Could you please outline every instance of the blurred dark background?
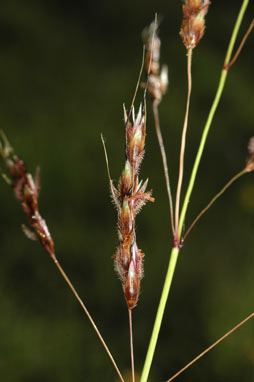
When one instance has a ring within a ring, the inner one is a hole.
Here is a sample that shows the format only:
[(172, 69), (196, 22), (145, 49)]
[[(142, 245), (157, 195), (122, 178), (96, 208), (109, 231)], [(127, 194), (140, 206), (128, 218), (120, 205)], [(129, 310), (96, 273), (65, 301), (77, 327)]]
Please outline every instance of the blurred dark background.
[[(181, 1), (143, 1), (27, 1), (10, 0), (1, 3), (0, 20), (0, 124), (16, 151), (25, 161), (32, 173), (38, 164), (41, 168), (40, 212), (47, 221), (55, 242), (57, 256), (87, 305), (125, 376), (129, 373), (129, 347), (127, 312), (120, 283), (115, 274), (111, 257), (117, 245), (116, 212), (110, 201), (108, 182), (100, 133), (106, 138), (112, 176), (117, 181), (124, 164), (124, 130), (122, 104), (130, 105), (142, 59), (141, 31), (152, 20), (156, 10), (162, 19), (160, 34), (162, 41), (161, 62), (169, 66), (169, 90), (160, 107), (161, 122), (170, 168), (172, 188), (176, 188), (180, 137), (186, 98), (186, 52), (179, 36), (181, 20)], [(26, 239), (20, 227), (27, 220), (9, 188), (2, 180), (0, 187), (1, 210), (0, 215), (0, 380), (7, 382), (42, 382), (117, 381), (114, 370), (83, 313), (49, 257), (39, 245)], [(253, 308), (254, 252), (254, 173), (239, 179), (196, 226), (180, 254), (149, 381), (154, 382), (165, 380), (251, 312)], [(253, 87), (254, 38), (252, 33), (237, 62), (230, 71), (227, 84), (211, 130), (188, 211), (187, 226), (200, 210), (245, 163), (249, 138), (254, 134)], [(145, 158), (141, 171), (141, 178), (148, 178), (157, 202), (148, 204), (137, 218), (137, 238), (139, 246), (145, 253), (145, 274), (139, 303), (133, 314), (137, 376), (141, 371), (166, 270), (172, 241), (169, 229), (169, 216), (161, 162), (148, 101), (148, 132)], [(241, 1), (213, 1), (207, 16), (207, 29), (204, 37), (193, 54), (193, 89), (186, 156), (185, 181), (186, 186), (207, 114), (214, 96), (226, 49)], [(205, 381), (253, 381), (254, 355), (253, 322), (249, 322), (176, 380), (180, 382)], [(253, 3), (248, 10), (242, 26), (240, 36), (244, 34), (253, 16)]]

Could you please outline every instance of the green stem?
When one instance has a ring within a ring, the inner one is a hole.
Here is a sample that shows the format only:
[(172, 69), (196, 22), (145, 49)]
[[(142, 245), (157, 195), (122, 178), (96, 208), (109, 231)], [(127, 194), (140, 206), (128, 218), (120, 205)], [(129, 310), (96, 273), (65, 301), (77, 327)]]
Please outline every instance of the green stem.
[[(181, 233), (188, 205), (196, 177), (197, 172), (207, 137), (213, 118), (221, 97), (222, 91), (223, 91), (227, 75), (227, 65), (230, 61), (231, 56), (242, 19), (247, 7), (249, 0), (243, 0), (243, 2), (236, 21), (226, 55), (223, 69), (221, 74), (217, 91), (204, 129), (200, 144), (194, 164), (190, 180), (184, 201), (180, 217), (178, 229), (179, 237), (181, 237)], [(147, 382), (147, 380), (151, 366), (157, 341), (166, 304), (172, 281), (179, 252), (179, 248), (172, 248), (168, 269), (165, 280), (160, 301), (157, 312), (151, 337), (147, 353), (146, 358), (141, 377), (140, 382)]]
[(140, 382), (146, 382), (148, 377), (153, 357), (158, 338), (159, 333), (164, 312), (167, 300), (171, 285), (178, 256), (179, 252), (179, 248), (172, 248), (171, 254), (167, 272), (162, 292), (157, 313), (154, 324), (153, 331), (151, 337), (143, 370), (141, 377)]
[(205, 145), (210, 127), (222, 94), (227, 76), (228, 70), (227, 66), (230, 60), (235, 43), (238, 32), (242, 21), (243, 16), (246, 10), (249, 0), (244, 0), (240, 10), (233, 30), (231, 38), (226, 55), (223, 68), (221, 74), (217, 91), (211, 108), (204, 128), (199, 147), (194, 164), (189, 183), (183, 204), (180, 217), (179, 226), (178, 233), (180, 238), (187, 210), (190, 198), (195, 182), (198, 169)]

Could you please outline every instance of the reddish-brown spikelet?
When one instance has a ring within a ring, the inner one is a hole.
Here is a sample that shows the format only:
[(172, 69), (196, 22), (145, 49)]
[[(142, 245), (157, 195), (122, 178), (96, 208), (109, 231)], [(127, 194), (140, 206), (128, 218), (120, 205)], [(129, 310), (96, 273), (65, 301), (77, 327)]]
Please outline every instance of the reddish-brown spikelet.
[(147, 90), (151, 97), (158, 103), (160, 103), (163, 96), (166, 93), (168, 85), (168, 71), (167, 66), (164, 65), (160, 72), (160, 50), (161, 42), (158, 36), (158, 27), (156, 23), (152, 22), (149, 27), (145, 28), (142, 34), (143, 39), (146, 49), (145, 62), (145, 66), (147, 74), (147, 79), (148, 81), (147, 86)]
[(249, 158), (248, 158), (246, 163), (246, 167), (245, 167), (248, 172), (254, 171), (254, 137), (251, 137), (249, 143), (248, 147), (249, 153)]
[(5, 174), (4, 176), (7, 181), (13, 188), (14, 194), (20, 203), (24, 211), (28, 217), (29, 223), (33, 231), (30, 231), (26, 226), (22, 226), (24, 232), (28, 238), (35, 240), (39, 240), (42, 245), (54, 260), (55, 259), (54, 244), (45, 221), (41, 216), (38, 209), (39, 179), (39, 168), (37, 168), (35, 179), (27, 171), (23, 161), (16, 155), (15, 155), (4, 134), (2, 132), (2, 142), (0, 142), (0, 154), (9, 169), (10, 179)]
[[(117, 206), (118, 214), (118, 235), (120, 244), (114, 256), (115, 260), (115, 268), (121, 281), (128, 309), (133, 309), (136, 305), (138, 300), (140, 287), (140, 282), (143, 276), (143, 253), (138, 249), (136, 241), (135, 224), (135, 217), (142, 207), (148, 200), (153, 201), (151, 195), (151, 191), (146, 192), (147, 181), (142, 184), (138, 178), (139, 170), (144, 154), (145, 139), (146, 135), (145, 117), (141, 105), (136, 117), (133, 107), (132, 114), (133, 123), (129, 121), (126, 111), (124, 107), (124, 117), (126, 129), (126, 161), (125, 166), (120, 178), (118, 186)], [(115, 191), (112, 199), (116, 199)]]
[(183, 20), (180, 32), (180, 36), (182, 37), (184, 45), (188, 49), (194, 49), (202, 37), (204, 33), (205, 27), (205, 16), (208, 11), (208, 8), (211, 2), (207, 0), (185, 0), (183, 7)]

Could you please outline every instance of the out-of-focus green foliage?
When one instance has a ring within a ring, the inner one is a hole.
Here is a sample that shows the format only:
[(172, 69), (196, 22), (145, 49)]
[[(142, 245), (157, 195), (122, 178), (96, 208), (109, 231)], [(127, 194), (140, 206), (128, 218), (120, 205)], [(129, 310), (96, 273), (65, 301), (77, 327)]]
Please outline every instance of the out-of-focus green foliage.
[[(106, 139), (112, 175), (117, 181), (124, 163), (124, 131), (122, 103), (130, 104), (138, 75), (142, 56), (141, 30), (152, 20), (156, 11), (161, 15), (162, 62), (169, 66), (169, 90), (160, 108), (161, 125), (169, 160), (172, 188), (176, 189), (180, 136), (186, 97), (186, 53), (179, 36), (181, 17), (181, 1), (102, 2), (9, 0), (0, 6), (0, 124), (17, 152), (26, 162), (31, 173), (38, 164), (41, 168), (40, 212), (47, 221), (56, 245), (56, 254), (86, 303), (122, 370), (129, 369), (128, 318), (120, 283), (114, 272), (111, 258), (117, 244), (116, 212), (111, 204), (100, 132)], [(0, 310), (0, 380), (6, 382), (109, 381), (116, 380), (114, 370), (84, 315), (48, 256), (38, 244), (27, 240), (19, 228), (25, 218), (9, 187), (2, 181), (0, 187)], [(254, 179), (251, 173), (243, 177), (223, 196), (195, 228), (181, 252), (151, 374), (151, 382), (165, 380), (253, 310), (254, 248)], [(212, 128), (189, 209), (186, 226), (227, 180), (243, 167), (247, 154), (248, 139), (253, 133), (253, 34), (230, 72), (225, 91)], [(171, 242), (166, 194), (151, 112), (149, 110), (146, 155), (141, 171), (141, 178), (148, 178), (157, 202), (147, 206), (137, 218), (137, 241), (145, 254), (145, 272), (139, 304), (134, 311), (134, 333), (137, 370), (141, 370), (167, 265)], [(239, 1), (224, 2), (213, 1), (208, 14), (205, 36), (193, 54), (193, 90), (186, 156), (185, 186), (188, 178), (205, 120), (215, 92), (226, 48), (239, 6)], [(251, 381), (254, 364), (253, 341), (253, 323), (251, 321), (180, 377), (178, 381)], [(242, 36), (251, 19), (251, 8), (243, 24)]]

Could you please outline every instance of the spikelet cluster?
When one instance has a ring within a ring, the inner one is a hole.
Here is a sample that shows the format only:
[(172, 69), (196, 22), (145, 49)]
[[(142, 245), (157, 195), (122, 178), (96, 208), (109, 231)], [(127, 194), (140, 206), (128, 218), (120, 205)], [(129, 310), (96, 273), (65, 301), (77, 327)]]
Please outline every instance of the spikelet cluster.
[(126, 129), (126, 160), (124, 169), (119, 180), (118, 189), (112, 186), (112, 196), (117, 208), (118, 214), (118, 226), (119, 246), (114, 257), (115, 268), (121, 281), (128, 309), (133, 309), (136, 305), (138, 300), (140, 288), (140, 282), (143, 276), (143, 254), (137, 245), (135, 227), (135, 217), (142, 207), (148, 200), (152, 201), (155, 200), (151, 197), (152, 191), (146, 191), (148, 180), (143, 183), (138, 177), (140, 166), (144, 156), (144, 152), (146, 132), (145, 118), (141, 105), (136, 117), (133, 106), (132, 113), (132, 124), (124, 107), (124, 117)]
[(188, 49), (194, 49), (202, 37), (204, 33), (205, 27), (205, 16), (208, 11), (209, 4), (211, 3), (207, 0), (185, 0), (183, 6), (183, 15), (184, 19), (181, 26), (180, 35), (182, 37), (184, 45)]
[(154, 100), (158, 103), (160, 103), (163, 95), (166, 93), (168, 85), (168, 69), (166, 65), (163, 65), (160, 71), (160, 49), (161, 43), (160, 39), (158, 35), (158, 28), (156, 23), (152, 22), (149, 27), (145, 28), (142, 35), (146, 50), (145, 61), (145, 66), (147, 74), (148, 85), (147, 88), (148, 92), (152, 98)]
[(0, 155), (5, 162), (9, 171), (9, 176), (3, 174), (4, 179), (10, 184), (13, 189), (15, 197), (17, 198), (27, 216), (28, 216), (29, 224), (32, 230), (28, 229), (25, 225), (22, 226), (23, 230), (27, 237), (33, 240), (39, 240), (42, 245), (49, 254), (55, 260), (54, 244), (45, 221), (41, 216), (38, 209), (39, 183), (39, 168), (37, 168), (35, 179), (33, 179), (32, 175), (27, 172), (25, 164), (14, 152), (7, 139), (3, 133), (1, 133), (2, 142), (0, 139)]

